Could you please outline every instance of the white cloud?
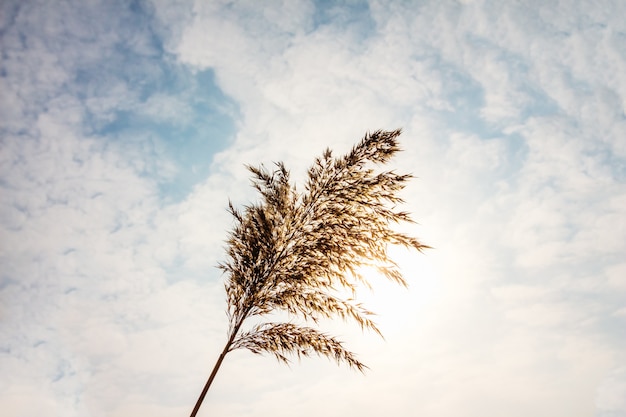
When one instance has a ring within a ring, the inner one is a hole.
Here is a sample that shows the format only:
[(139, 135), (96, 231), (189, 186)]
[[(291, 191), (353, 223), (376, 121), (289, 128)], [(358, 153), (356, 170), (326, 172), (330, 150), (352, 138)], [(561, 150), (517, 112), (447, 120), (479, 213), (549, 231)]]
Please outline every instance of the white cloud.
[(608, 374), (603, 382), (598, 389), (596, 397), (596, 402), (597, 410), (595, 415), (598, 417), (620, 417), (626, 415), (626, 372), (624, 368), (617, 368)]
[[(0, 361), (7, 377), (0, 382), (0, 405), (12, 415), (62, 414), (67, 415), (169, 415), (189, 412), (221, 347), (226, 329), (222, 288), (215, 268), (230, 220), (225, 209), (228, 196), (238, 205), (254, 198), (242, 164), (284, 160), (299, 179), (313, 158), (329, 145), (340, 154), (369, 129), (405, 127), (397, 168), (419, 176), (404, 192), (409, 208), (421, 224), (409, 229), (436, 248), (418, 259), (401, 260), (413, 286), (407, 293), (380, 285), (378, 297), (365, 296), (379, 314), (386, 343), (335, 323), (331, 324), (373, 369), (364, 377), (315, 358), (286, 369), (272, 360), (240, 351), (229, 356), (201, 412), (229, 415), (285, 414), (370, 415), (389, 414), (551, 416), (621, 415), (624, 336), (616, 332), (624, 323), (624, 182), (626, 85), (621, 4), (607, 2), (570, 9), (553, 3), (536, 6), (498, 2), (427, 2), (415, 7), (397, 2), (374, 2), (356, 11), (337, 6), (320, 25), (314, 2), (264, 4), (201, 2), (157, 2), (143, 13), (162, 20), (121, 18), (108, 6), (86, 6), (72, 14), (70, 2), (54, 10), (29, 3), (5, 27), (2, 90), (1, 212), (2, 256)], [(214, 70), (220, 88), (237, 102), (241, 115), (234, 143), (214, 157), (209, 176), (178, 203), (161, 204), (157, 184), (176, 175), (165, 146), (145, 131), (111, 140), (89, 135), (116, 119), (118, 111), (136, 111), (152, 119), (184, 124), (190, 118), (189, 90), (141, 94), (142, 81), (159, 71), (159, 65), (130, 65), (127, 79), (106, 72), (126, 62), (112, 51), (126, 48), (131, 56), (155, 57), (155, 36), (181, 65)], [(129, 22), (138, 22), (138, 31), (128, 31)]]
[[(411, 376), (398, 392), (396, 387), (383, 391), (397, 399), (396, 415), (416, 408), (440, 415), (482, 415), (496, 412), (523, 415), (548, 411), (553, 415), (586, 415), (593, 410), (593, 392), (602, 372), (619, 359), (610, 360), (612, 350), (597, 338), (587, 339), (585, 323), (598, 323), (604, 313), (596, 301), (576, 302), (590, 287), (576, 283), (604, 270), (603, 254), (614, 260), (622, 248), (615, 218), (589, 223), (597, 213), (624, 214), (612, 200), (623, 194), (622, 186), (594, 148), (618, 149), (617, 136), (603, 135), (601, 141), (591, 135), (591, 126), (621, 126), (617, 115), (602, 119), (582, 115), (583, 94), (569, 80), (569, 71), (552, 56), (561, 46), (543, 11), (503, 6), (477, 4), (467, 9), (430, 4), (411, 12), (397, 5), (371, 6), (377, 32), (355, 44), (352, 32), (330, 25), (308, 33), (287, 34), (261, 20), (222, 15), (222, 10), (198, 11), (198, 18), (183, 35), (178, 54), (183, 62), (215, 68), (220, 85), (240, 103), (244, 122), (233, 147), (220, 154), (216, 166), (232, 173), (243, 162), (284, 159), (299, 170), (306, 159), (328, 144), (341, 150), (368, 129), (407, 125), (404, 148), (410, 148), (400, 161), (420, 178), (407, 194), (429, 240), (437, 249), (429, 255), (443, 284), (443, 295), (431, 309), (383, 320), (407, 320), (411, 330), (401, 344), (387, 346), (405, 359), (385, 365), (397, 371), (366, 381), (358, 397), (372, 400), (351, 406), (335, 387), (356, 384), (351, 377), (332, 373), (342, 384), (323, 378), (328, 387), (310, 386), (311, 397), (323, 396), (338, 414), (373, 412), (380, 399), (369, 390), (380, 389), (404, 371)], [(274, 395), (295, 400), (288, 408), (298, 407), (295, 392), (288, 396), (278, 383), (275, 395), (252, 382), (246, 389), (254, 399), (254, 410), (273, 411)], [(248, 413), (247, 401), (223, 402), (215, 399), (217, 409)], [(589, 78), (592, 92), (597, 71), (577, 61), (576, 78)], [(537, 290), (503, 297), (497, 290), (507, 283)], [(257, 364), (257, 375), (275, 371), (277, 380), (292, 381), (272, 365)], [(217, 398), (240, 381), (225, 372)], [(218, 32), (232, 40), (228, 45), (202, 46), (216, 40)], [(305, 404), (304, 409), (330, 411), (324, 404)], [(430, 393), (414, 403), (407, 400), (423, 389)], [(588, 360), (583, 363), (574, 346), (583, 347)], [(603, 104), (612, 99), (611, 93), (598, 96)], [(606, 294), (598, 283), (592, 296)], [(558, 347), (561, 340), (573, 348)], [(485, 129), (492, 140), (484, 141)], [(578, 400), (571, 402), (573, 389)]]

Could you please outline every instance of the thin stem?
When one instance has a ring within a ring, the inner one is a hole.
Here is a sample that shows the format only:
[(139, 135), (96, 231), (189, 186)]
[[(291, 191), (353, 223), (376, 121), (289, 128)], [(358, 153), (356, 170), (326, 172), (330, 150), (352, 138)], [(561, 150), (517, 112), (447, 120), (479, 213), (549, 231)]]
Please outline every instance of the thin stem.
[(237, 325), (231, 335), (223, 350), (215, 364), (213, 369), (198, 399), (190, 416), (191, 417), (195, 417), (210, 387), (226, 355), (229, 351), (232, 344), (243, 322), (243, 318)]
[(205, 397), (207, 392), (215, 377), (218, 371), (225, 356), (228, 352), (230, 346), (228, 343), (220, 355), (211, 373), (209, 378), (206, 383), (195, 405), (190, 417), (195, 417)]

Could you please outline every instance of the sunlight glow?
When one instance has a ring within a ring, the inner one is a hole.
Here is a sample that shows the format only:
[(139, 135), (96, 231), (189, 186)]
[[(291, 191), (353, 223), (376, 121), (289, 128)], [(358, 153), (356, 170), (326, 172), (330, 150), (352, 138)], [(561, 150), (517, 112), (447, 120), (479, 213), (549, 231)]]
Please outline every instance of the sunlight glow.
[(376, 271), (375, 267), (363, 267), (361, 272), (371, 285), (371, 290), (362, 283), (357, 289), (357, 300), (362, 303), (369, 310), (376, 314), (374, 320), (385, 336), (390, 335), (404, 328), (407, 320), (412, 320), (425, 311), (426, 307), (436, 302), (440, 297), (440, 282), (431, 262), (428, 258), (428, 254), (417, 254), (402, 248), (390, 248), (391, 257), (399, 266), (400, 270), (408, 284), (408, 288), (404, 288), (396, 283), (388, 280)]

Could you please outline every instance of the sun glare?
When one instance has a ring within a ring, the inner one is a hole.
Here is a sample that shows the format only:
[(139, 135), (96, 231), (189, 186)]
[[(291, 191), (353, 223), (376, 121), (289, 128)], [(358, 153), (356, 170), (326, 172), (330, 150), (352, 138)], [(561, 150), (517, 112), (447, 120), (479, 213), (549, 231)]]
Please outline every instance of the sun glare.
[(403, 276), (408, 284), (408, 288), (404, 288), (400, 285), (387, 279), (377, 271), (375, 265), (361, 268), (360, 272), (371, 285), (371, 289), (361, 283), (357, 289), (356, 299), (368, 309), (376, 314), (374, 320), (384, 335), (389, 335), (404, 327), (407, 319), (421, 312), (424, 308), (438, 300), (439, 288), (439, 283), (432, 265), (424, 255), (415, 253), (401, 248), (390, 248), (391, 257), (398, 265)]

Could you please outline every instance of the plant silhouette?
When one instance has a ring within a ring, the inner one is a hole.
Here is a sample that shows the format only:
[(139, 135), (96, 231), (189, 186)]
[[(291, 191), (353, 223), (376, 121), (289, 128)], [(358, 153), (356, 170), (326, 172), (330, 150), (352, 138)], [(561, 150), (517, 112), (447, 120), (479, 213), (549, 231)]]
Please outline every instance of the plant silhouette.
[(219, 265), (226, 275), (225, 287), (227, 296), (229, 326), (227, 342), (190, 416), (195, 416), (227, 353), (241, 347), (258, 354), (266, 352), (272, 354), (280, 361), (287, 363), (289, 355), (300, 357), (315, 354), (328, 357), (361, 371), (366, 367), (340, 341), (314, 328), (291, 323), (269, 322), (255, 325), (247, 331), (242, 331), (242, 326), (247, 319), (282, 311), (314, 324), (321, 318), (353, 319), (361, 328), (381, 333), (370, 317), (372, 313), (350, 298), (341, 298), (338, 289), (354, 293), (359, 283), (370, 286), (360, 269), (364, 266), (372, 266), (383, 276), (404, 286), (408, 285), (387, 252), (388, 245), (398, 245), (422, 251), (428, 247), (415, 238), (394, 230), (391, 226), (412, 221), (408, 213), (395, 210), (396, 205), (402, 203), (398, 193), (412, 176), (397, 174), (393, 171), (375, 171), (376, 164), (386, 164), (399, 149), (397, 138), (402, 131), (378, 131), (367, 135), (344, 156), (335, 158), (328, 149), (310, 167), (303, 192), (299, 193), (289, 180), (289, 172), (282, 163), (277, 163), (274, 171), (248, 166), (253, 176), (254, 185), (262, 200), (239, 211), (229, 201), (229, 210), (236, 223), (227, 241), (227, 261)]

